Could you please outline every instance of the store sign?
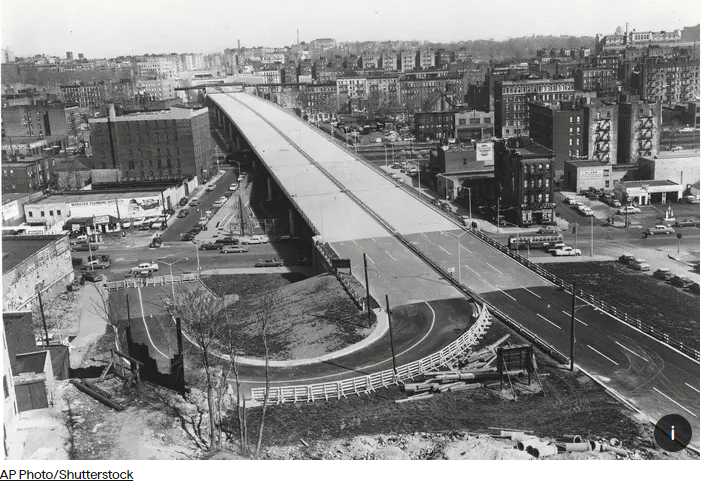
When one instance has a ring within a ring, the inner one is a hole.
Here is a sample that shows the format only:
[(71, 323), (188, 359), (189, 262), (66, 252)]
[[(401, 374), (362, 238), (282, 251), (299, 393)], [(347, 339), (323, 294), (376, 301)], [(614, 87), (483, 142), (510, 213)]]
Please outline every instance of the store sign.
[(97, 216), (93, 218), (93, 221), (94, 225), (109, 223), (109, 216)]
[(603, 168), (595, 168), (591, 169), (581, 169), (579, 175), (580, 179), (584, 179), (603, 178), (604, 174)]
[(555, 203), (533, 203), (526, 206), (524, 206), (524, 209), (536, 210), (547, 209), (553, 209), (556, 207)]
[(90, 201), (86, 202), (76, 202), (70, 203), (71, 208), (72, 207), (93, 206), (108, 204), (110, 202), (108, 201)]

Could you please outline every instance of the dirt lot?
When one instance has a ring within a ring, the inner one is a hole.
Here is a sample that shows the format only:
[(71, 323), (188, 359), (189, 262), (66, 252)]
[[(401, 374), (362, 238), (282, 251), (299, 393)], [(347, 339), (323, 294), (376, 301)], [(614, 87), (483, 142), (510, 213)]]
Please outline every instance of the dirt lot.
[(370, 334), (365, 314), (357, 308), (336, 278), (331, 275), (322, 275), (288, 284), (300, 275), (285, 274), (281, 275), (241, 275), (221, 276), (204, 279), (207, 286), (220, 295), (239, 294), (239, 305), (236, 309), (237, 322), (255, 336), (246, 348), (248, 356), (263, 356), (262, 337), (257, 333), (260, 329), (256, 311), (261, 294), (276, 289), (275, 308), (270, 317), (268, 331), (268, 342), (271, 349), (271, 358), (277, 360), (309, 358), (332, 352), (359, 341)]
[(637, 318), (648, 319), (648, 323), (664, 331), (685, 345), (698, 346), (700, 341), (698, 320), (701, 314), (698, 296), (643, 273), (638, 273), (615, 261), (608, 262), (550, 263), (541, 265), (552, 273), (569, 282), (576, 280), (577, 287), (587, 292), (609, 300), (612, 305)]

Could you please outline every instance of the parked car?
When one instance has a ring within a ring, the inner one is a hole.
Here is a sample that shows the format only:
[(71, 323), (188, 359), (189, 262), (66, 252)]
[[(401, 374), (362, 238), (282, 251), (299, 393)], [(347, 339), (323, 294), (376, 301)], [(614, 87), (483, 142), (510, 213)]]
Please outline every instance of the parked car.
[(186, 205), (188, 203), (188, 199), (185, 197), (184, 197), (179, 200), (179, 204), (181, 207)]
[(189, 205), (190, 207), (194, 207), (199, 206), (199, 200), (198, 198), (194, 198), (190, 201)]
[(132, 226), (136, 228), (141, 227), (139, 226), (143, 225), (146, 220), (145, 217), (140, 217), (133, 221)]
[(149, 271), (153, 272), (159, 270), (159, 266), (157, 263), (153, 262), (149, 263), (150, 262), (143, 262), (145, 263), (140, 263), (138, 266), (130, 268), (130, 272), (134, 273), (140, 271)]
[(606, 203), (613, 207), (619, 208), (622, 206), (621, 202), (617, 199), (611, 199)]
[(252, 237), (243, 237), (240, 239), (240, 243), (243, 244), (264, 244), (263, 240), (259, 237), (255, 236), (250, 236)]
[(88, 242), (88, 239), (86, 235), (79, 235), (70, 240), (70, 245), (74, 245), (86, 243)]
[(641, 259), (635, 259), (629, 263), (629, 266), (633, 269), (640, 271), (650, 271), (650, 268), (651, 269), (649, 265), (645, 260)]
[(232, 196), (235, 193), (232, 191), (226, 191), (224, 194), (224, 196), (228, 198)]
[(165, 217), (167, 217), (171, 216), (175, 214), (175, 210), (173, 208), (169, 208), (165, 210)]
[(82, 274), (82, 278), (86, 281), (95, 282), (99, 282), (103, 280), (104, 276), (98, 273), (96, 273), (91, 271), (87, 271)]
[(673, 233), (676, 231), (670, 227), (663, 225), (659, 224), (661, 225), (656, 225), (653, 227), (647, 229), (646, 232), (649, 235), (657, 235), (664, 234), (668, 235)]
[(628, 265), (632, 262), (636, 260), (636, 258), (631, 254), (622, 254), (618, 259), (619, 262), (623, 264)]
[(698, 295), (699, 293), (700, 295), (699, 287), (699, 283), (692, 283), (689, 287), (689, 291)]
[(681, 275), (675, 275), (671, 280), (671, 284), (677, 287), (683, 288), (687, 288), (690, 287), (693, 282), (691, 279), (685, 276)]
[(575, 203), (576, 202), (576, 198), (572, 196), (569, 196), (565, 198), (565, 204), (569, 204), (571, 205)]
[(239, 243), (239, 239), (231, 237), (226, 237), (224, 238), (215, 240), (215, 244), (228, 245), (238, 245)]
[(616, 213), (620, 215), (629, 214), (640, 214), (641, 210), (640, 209), (636, 207), (631, 205), (627, 205), (618, 209)]
[(211, 243), (205, 243), (201, 244), (200, 249), (201, 250), (220, 250), (223, 246), (223, 244), (219, 243), (213, 243), (209, 242)]
[(542, 227), (536, 232), (539, 234), (556, 234), (559, 232), (559, 228), (555, 225), (549, 225)]
[(653, 273), (653, 277), (664, 281), (668, 281), (672, 279), (675, 275), (667, 268), (660, 268)]
[(190, 233), (184, 233), (181, 237), (181, 241), (190, 241), (194, 239), (195, 237), (195, 235)]
[(555, 249), (550, 253), (554, 256), (581, 256), (581, 250), (579, 249), (575, 249), (569, 246), (565, 246), (567, 247)]
[(181, 209), (178, 214), (177, 217), (179, 218), (183, 218), (189, 215), (189, 210), (187, 209)]
[(590, 207), (585, 206), (581, 206), (583, 207), (578, 207), (578, 209), (579, 213), (585, 216), (591, 216), (594, 214)]
[(135, 272), (130, 272), (125, 274), (125, 279), (134, 278), (152, 278), (154, 274), (150, 271), (137, 271)]
[(160, 229), (165, 228), (166, 224), (166, 222), (161, 220), (157, 220), (153, 222), (150, 227), (152, 229)]
[(228, 190), (234, 192), (232, 191), (236, 191), (238, 188), (238, 184), (234, 183), (233, 183), (229, 186)]
[(263, 260), (259, 259), (255, 264), (255, 267), (280, 267), (284, 265), (284, 264), (281, 260), (277, 259), (271, 259)]
[(210, 192), (215, 190), (215, 185), (213, 184), (208, 184), (206, 188), (206, 192)]
[(681, 202), (685, 204), (698, 204), (701, 200), (698, 196), (691, 195), (687, 195), (682, 198)]
[(101, 259), (93, 259), (92, 261), (88, 261), (85, 265), (82, 266), (82, 269), (108, 269), (111, 265), (111, 261), (107, 260), (106, 262)]
[(72, 265), (75, 267), (79, 267), (83, 265), (84, 259), (79, 257), (72, 257)]
[(228, 254), (229, 253), (244, 253), (249, 251), (249, 248), (245, 246), (235, 245), (226, 245), (221, 248), (220, 253)]
[(298, 238), (294, 236), (288, 235), (282, 235), (276, 240), (279, 242), (289, 242), (298, 240)]
[(699, 226), (700, 222), (699, 219), (691, 218), (686, 218), (675, 221), (674, 227), (694, 227)]
[(91, 251), (89, 250), (95, 251), (99, 249), (99, 245), (94, 243), (90, 243), (86, 242), (87, 243), (78, 244), (71, 246), (71, 250), (76, 252), (81, 251)]

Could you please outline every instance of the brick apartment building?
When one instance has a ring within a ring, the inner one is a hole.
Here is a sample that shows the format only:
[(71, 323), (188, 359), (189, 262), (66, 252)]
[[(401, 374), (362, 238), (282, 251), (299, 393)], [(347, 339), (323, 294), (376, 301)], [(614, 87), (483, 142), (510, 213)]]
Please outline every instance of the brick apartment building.
[(474, 110), (467, 112), (457, 112), (454, 114), (455, 120), (455, 132), (454, 137), (457, 142), (481, 141), (490, 138), (494, 136), (494, 113)]
[(23, 105), (2, 107), (2, 137), (65, 135), (69, 135), (68, 116), (74, 106), (57, 103), (48, 104), (40, 100), (37, 105)]
[(90, 119), (95, 169), (119, 169), (122, 178), (134, 180), (197, 176), (201, 178), (209, 178), (212, 173), (208, 108), (192, 108), (180, 106), (173, 106), (167, 111), (136, 113), (117, 117), (112, 106), (109, 117)]
[(507, 221), (519, 225), (544, 224), (553, 223), (555, 216), (554, 188), (553, 183), (555, 177), (554, 154), (551, 150), (525, 137), (517, 137), (496, 142), (494, 151), (495, 167), (495, 176), (500, 188), (499, 194), (501, 214), (505, 216)]
[(22, 156), (16, 157), (8, 161), (3, 161), (2, 166), (2, 193), (32, 193), (46, 189), (52, 179), (55, 169), (54, 157), (50, 156), (39, 155), (37, 156)]
[(554, 152), (555, 174), (558, 178), (564, 174), (564, 162), (575, 157), (583, 157), (586, 153), (586, 146), (584, 134), (584, 110), (578, 106), (574, 106), (572, 101), (561, 101), (553, 104), (548, 104), (540, 102), (528, 102), (528, 108), (530, 120), (529, 134), (533, 141), (550, 149)]
[(637, 96), (624, 96), (618, 104), (618, 131), (617, 164), (636, 164), (641, 157), (648, 157), (659, 153), (662, 122), (662, 111), (661, 102), (642, 101)]
[(665, 104), (672, 106), (677, 104), (699, 99), (699, 60), (680, 59), (672, 60), (645, 58), (642, 65), (639, 90), (643, 99), (653, 101), (660, 101)]

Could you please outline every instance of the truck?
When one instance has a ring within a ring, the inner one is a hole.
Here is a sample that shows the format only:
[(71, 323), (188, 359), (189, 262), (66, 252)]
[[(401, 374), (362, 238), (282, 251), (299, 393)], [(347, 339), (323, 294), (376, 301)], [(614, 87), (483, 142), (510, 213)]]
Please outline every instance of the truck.
[(150, 262), (144, 262), (135, 267), (130, 268), (130, 273), (147, 272), (154, 272), (159, 270), (159, 265), (154, 262), (148, 263)]

